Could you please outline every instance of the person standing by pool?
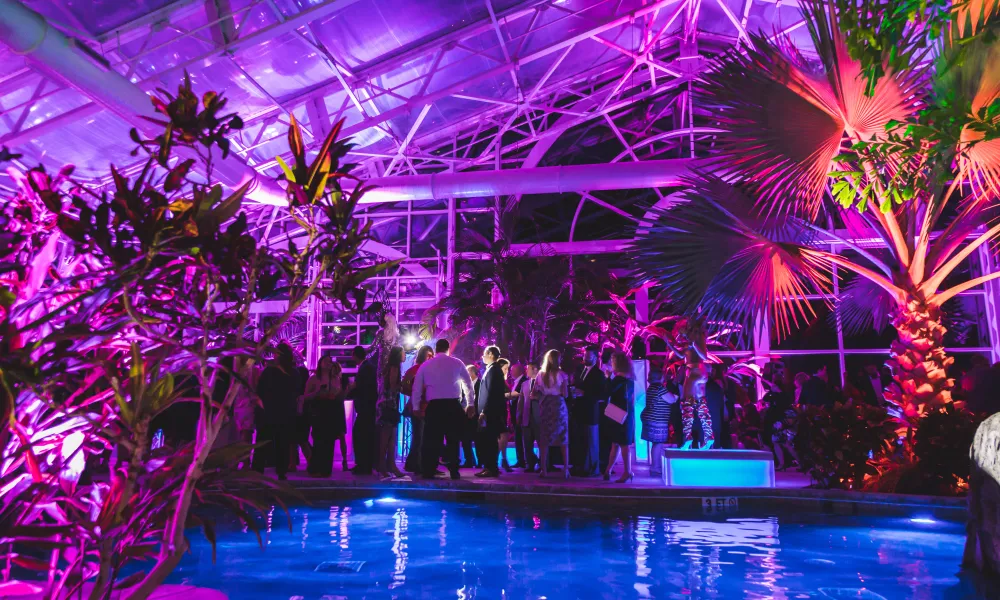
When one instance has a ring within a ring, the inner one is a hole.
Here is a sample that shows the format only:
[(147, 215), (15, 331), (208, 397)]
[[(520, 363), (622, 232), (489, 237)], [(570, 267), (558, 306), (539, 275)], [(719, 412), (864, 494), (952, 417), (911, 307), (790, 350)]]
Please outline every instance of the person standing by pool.
[(564, 479), (569, 477), (569, 417), (565, 399), (568, 395), (568, 377), (560, 368), (560, 352), (550, 349), (544, 356), (542, 368), (535, 381), (533, 392), (540, 400), (539, 448), (540, 452), (541, 477), (546, 477), (548, 473), (548, 451), (551, 446), (559, 447), (562, 451)]
[(576, 379), (574, 388), (575, 396), (572, 402), (571, 431), (571, 440), (570, 449), (573, 456), (574, 475), (582, 477), (590, 477), (599, 475), (600, 462), (599, 451), (600, 444), (599, 429), (602, 403), (607, 403), (607, 380), (604, 373), (598, 366), (598, 348), (589, 346), (584, 353), (584, 365)]
[(510, 371), (512, 380), (508, 394), (509, 404), (510, 428), (514, 437), (516, 457), (516, 462), (512, 468), (525, 468), (526, 464), (522, 435), (523, 437), (523, 432), (517, 421), (517, 412), (521, 394), (520, 389), (527, 378), (524, 373), (524, 369), (519, 363), (511, 366)]
[(352, 472), (357, 475), (371, 475), (374, 465), (374, 458), (376, 446), (376, 408), (378, 400), (378, 388), (376, 368), (372, 360), (366, 360), (366, 350), (361, 346), (356, 346), (352, 353), (357, 368), (353, 388), (353, 394), (355, 418), (352, 431), (355, 466)]
[(625, 419), (620, 423), (605, 414), (605, 418), (609, 421), (608, 425), (609, 437), (612, 444), (608, 461), (608, 468), (603, 475), (605, 480), (610, 480), (610, 471), (617, 459), (620, 450), (624, 466), (624, 473), (617, 483), (625, 483), (632, 480), (634, 476), (632, 469), (632, 454), (634, 443), (635, 418), (634, 413), (634, 392), (633, 371), (630, 359), (622, 352), (616, 352), (612, 357), (613, 377), (609, 385), (610, 393), (609, 404), (625, 412)]
[(257, 392), (262, 401), (266, 418), (270, 426), (276, 473), (279, 480), (285, 480), (290, 463), (290, 456), (295, 434), (297, 401), (300, 389), (299, 374), (294, 361), (293, 350), (286, 344), (280, 344), (277, 349), (277, 359), (263, 371), (259, 380)]
[(669, 440), (669, 428), (671, 413), (678, 399), (677, 390), (670, 390), (663, 383), (664, 375), (660, 365), (651, 365), (648, 377), (649, 386), (646, 392), (646, 405), (640, 416), (642, 424), (642, 439), (652, 444), (650, 455), (650, 475), (661, 475), (663, 449)]
[(534, 398), (532, 392), (535, 379), (538, 373), (538, 368), (530, 362), (525, 368), (526, 376), (518, 389), (519, 394), (516, 415), (517, 421), (522, 433), (523, 454), (525, 462), (525, 473), (534, 473), (539, 463), (534, 450), (535, 442), (539, 439), (540, 405), (538, 400)]
[(483, 470), (475, 474), (476, 477), (499, 477), (498, 459), (499, 455), (499, 436), (507, 431), (507, 391), (506, 380), (501, 364), (496, 364), (501, 358), (498, 346), (488, 346), (484, 351), (482, 357), (486, 367), (477, 397), (480, 410), (479, 416), (480, 434), (477, 446), (479, 457)]
[(462, 360), (449, 356), (450, 343), (443, 339), (436, 343), (435, 356), (422, 365), (416, 374), (413, 389), (413, 400), (414, 412), (424, 414), (424, 432), (421, 456), (423, 478), (433, 478), (438, 474), (437, 467), (442, 455), (443, 440), (448, 439), (444, 453), (452, 479), (459, 479), (458, 447), (466, 416), (463, 412), (462, 399), (465, 398), (466, 410), (470, 406), (473, 390), (471, 380)]
[(478, 415), (479, 411), (476, 405), (477, 397), (481, 382), (477, 365), (469, 364), (466, 368), (473, 383), (473, 398), (467, 399), (468, 403), (474, 406), (476, 410), (467, 412), (461, 445), (464, 457), (461, 468), (474, 468), (478, 465), (473, 448), (473, 443), (478, 433)]
[(319, 361), (316, 372), (307, 382), (305, 396), (306, 413), (312, 424), (313, 450), (308, 462), (308, 474), (317, 477), (328, 477), (332, 474), (335, 443), (340, 440), (344, 471), (347, 470), (347, 453), (345, 441), (346, 425), (341, 374), (343, 369), (329, 356), (322, 356)]
[(388, 359), (377, 407), (378, 449), (375, 462), (375, 467), (381, 477), (402, 477), (403, 475), (396, 464), (396, 457), (398, 441), (398, 427), (400, 420), (399, 400), (401, 387), (401, 368), (404, 356), (403, 348), (399, 346), (393, 346), (389, 351)]
[(420, 450), (422, 442), (423, 426), (423, 415), (417, 413), (413, 405), (413, 387), (416, 375), (420, 367), (435, 354), (432, 347), (424, 345), (418, 350), (414, 363), (407, 371), (403, 377), (401, 387), (403, 394), (408, 397), (406, 410), (403, 412), (409, 414), (411, 425), (411, 435), (409, 452), (403, 467), (407, 472), (416, 473), (421, 472)]

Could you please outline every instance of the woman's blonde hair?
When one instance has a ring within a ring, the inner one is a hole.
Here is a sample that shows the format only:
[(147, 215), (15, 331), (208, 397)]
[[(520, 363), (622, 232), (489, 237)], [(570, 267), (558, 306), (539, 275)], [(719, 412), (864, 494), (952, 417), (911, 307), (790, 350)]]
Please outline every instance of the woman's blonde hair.
[(554, 349), (553, 349), (546, 352), (544, 356), (541, 370), (544, 380), (547, 385), (552, 385), (558, 375), (561, 356), (560, 352)]
[(634, 377), (632, 363), (628, 356), (623, 352), (614, 352), (611, 359), (612, 367), (614, 372), (625, 376), (630, 379)]

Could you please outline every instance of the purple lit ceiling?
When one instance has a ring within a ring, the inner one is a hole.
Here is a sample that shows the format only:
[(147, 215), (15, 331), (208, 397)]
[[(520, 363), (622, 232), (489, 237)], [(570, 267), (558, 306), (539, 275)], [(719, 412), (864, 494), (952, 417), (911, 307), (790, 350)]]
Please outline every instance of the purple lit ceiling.
[[(789, 33), (798, 43), (807, 38), (796, 3), (767, 0), (175, 0), (28, 0), (24, 3), (68, 35), (86, 42), (116, 70), (144, 89), (173, 88), (186, 68), (200, 89), (223, 89), (248, 125), (233, 144), (243, 160), (263, 174), (278, 175), (274, 156), (287, 150), (284, 133), (290, 113), (305, 126), (307, 141), (322, 136), (331, 122), (343, 117), (358, 146), (354, 157), (372, 177), (438, 172), (688, 157), (712, 135), (705, 118), (683, 92), (711, 55), (736, 43), (746, 32)], [(76, 164), (81, 175), (95, 177), (107, 172), (107, 164), (129, 165), (128, 124), (0, 45), (0, 142), (26, 154), (24, 163)], [(593, 217), (588, 237), (606, 237), (638, 216), (633, 206), (641, 193), (579, 193), (568, 204), (557, 198), (534, 198), (560, 240), (573, 240), (577, 219)]]

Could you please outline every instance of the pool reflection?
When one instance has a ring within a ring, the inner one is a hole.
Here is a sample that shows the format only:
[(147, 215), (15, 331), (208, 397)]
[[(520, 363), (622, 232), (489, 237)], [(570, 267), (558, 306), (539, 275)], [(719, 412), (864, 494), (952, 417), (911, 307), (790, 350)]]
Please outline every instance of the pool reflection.
[(963, 542), (961, 526), (944, 523), (929, 531), (918, 531), (907, 521), (779, 518), (683, 519), (651, 514), (615, 514), (576, 508), (535, 509), (395, 500), (342, 504), (323, 509), (293, 509), (291, 533), (280, 510), (267, 515), (264, 553), (254, 548), (257, 540), (237, 526), (219, 532), (219, 562), (212, 566), (210, 553), (199, 540), (177, 573), (180, 580), (224, 590), (230, 597), (250, 600), (299, 597), (305, 600), (328, 598), (649, 598), (720, 598), (773, 599), (846, 597), (935, 599), (953, 585)]

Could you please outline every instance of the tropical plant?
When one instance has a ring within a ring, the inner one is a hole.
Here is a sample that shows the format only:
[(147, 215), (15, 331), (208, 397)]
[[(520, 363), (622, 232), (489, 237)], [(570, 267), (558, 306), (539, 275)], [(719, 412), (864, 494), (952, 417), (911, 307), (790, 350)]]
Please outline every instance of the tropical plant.
[(787, 425), (795, 432), (794, 445), (800, 464), (811, 476), (817, 486), (828, 489), (861, 489), (868, 479), (879, 474), (875, 463), (895, 450), (898, 439), (896, 432), (898, 422), (883, 408), (849, 401), (845, 403), (838, 402), (831, 408), (812, 406), (798, 407)]
[(941, 408), (929, 411), (918, 422), (913, 435), (912, 444), (907, 444), (900, 452), (883, 457), (875, 464), (878, 473), (867, 482), (866, 489), (881, 492), (932, 495), (959, 495), (968, 492), (971, 464), (968, 450), (971, 446), (977, 429), (984, 416), (967, 411), (950, 403)]
[[(300, 243), (274, 248), (249, 236), (242, 206), (246, 185), (228, 195), (214, 181), (214, 164), (229, 151), (228, 133), (243, 126), (238, 116), (225, 113), (226, 99), (211, 91), (198, 98), (186, 77), (175, 96), (161, 90), (153, 100), (164, 133), (148, 140), (133, 129), (134, 155), (146, 158), (134, 179), (111, 167), (112, 187), (105, 191), (74, 179), (72, 166), (52, 176), (39, 166), (24, 174), (10, 170), (19, 188), (14, 196), (3, 199), (0, 282), (0, 391), (11, 411), (0, 427), (0, 540), (8, 562), (43, 574), (39, 582), (47, 599), (82, 593), (93, 599), (110, 597), (114, 588), (132, 600), (147, 598), (170, 574), (188, 549), (187, 528), (200, 526), (214, 545), (214, 527), (205, 506), (226, 507), (256, 533), (256, 515), (280, 501), (284, 487), (254, 472), (235, 468), (251, 449), (245, 444), (227, 445), (221, 435), (237, 395), (248, 394), (247, 374), (298, 308), (315, 293), (354, 309), (365, 302), (361, 282), (392, 264), (360, 265), (356, 257), (369, 232), (352, 215), (365, 187), (349, 192), (341, 186), (350, 168), (339, 163), (350, 148), (335, 126), (312, 162), (307, 159), (299, 128), (293, 118), (288, 137), (295, 163), (285, 166), (289, 214), (305, 232)], [(182, 400), (200, 407), (193, 443), (151, 453), (152, 418)], [(278, 295), (289, 300), (286, 311), (254, 336), (248, 336), (251, 304)], [(108, 453), (114, 457), (104, 475), (87, 466)], [(152, 560), (151, 566), (123, 578), (124, 569), (139, 559)]]
[[(661, 284), (681, 311), (746, 326), (767, 316), (779, 338), (817, 315), (803, 296), (814, 293), (833, 303), (833, 273), (854, 275), (853, 285), (878, 290), (876, 295), (856, 288), (852, 307), (888, 311), (899, 338), (891, 344), (889, 361), (895, 381), (885, 395), (911, 425), (929, 409), (950, 403), (953, 384), (947, 373), (954, 360), (945, 352), (942, 307), (955, 296), (1000, 276), (1000, 271), (953, 284), (950, 277), (975, 251), (996, 245), (1000, 228), (990, 220), (1000, 181), (1000, 46), (994, 43), (997, 4), (979, 4), (979, 12), (941, 10), (940, 3), (864, 1), (865, 11), (852, 2), (807, 0), (802, 7), (817, 58), (810, 60), (786, 39), (751, 35), (747, 46), (724, 54), (699, 84), (699, 93), (723, 130), (684, 193), (685, 200), (667, 208), (651, 208), (653, 222), (638, 228), (632, 252), (637, 274)], [(823, 244), (837, 244), (848, 250), (840, 254), (824, 250)]]

